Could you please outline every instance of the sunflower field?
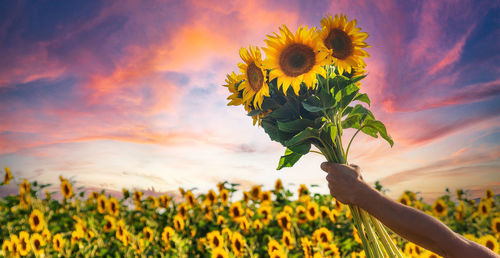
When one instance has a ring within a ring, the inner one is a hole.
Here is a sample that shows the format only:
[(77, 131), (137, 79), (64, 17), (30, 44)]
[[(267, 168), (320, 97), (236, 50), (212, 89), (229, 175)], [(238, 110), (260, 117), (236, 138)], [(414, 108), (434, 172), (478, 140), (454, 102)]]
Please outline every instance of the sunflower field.
[[(60, 176), (60, 192), (62, 200), (56, 200), (50, 196), (59, 193), (47, 191), (51, 184), (41, 184), (24, 180), (19, 183), (19, 193), (0, 198), (0, 242), (2, 246), (0, 256), (7, 257), (29, 256), (34, 257), (143, 257), (331, 257), (365, 257), (360, 238), (352, 223), (352, 215), (348, 207), (329, 196), (311, 192), (311, 188), (301, 184), (296, 194), (296, 189), (286, 189), (278, 178), (273, 189), (264, 189), (260, 186), (254, 186), (248, 191), (239, 192), (237, 184), (222, 182), (206, 193), (193, 194), (194, 189), (186, 190), (179, 188), (180, 193), (175, 196), (161, 195), (144, 196), (143, 192), (137, 190), (133, 192), (123, 189), (122, 196), (112, 196), (104, 191), (91, 193), (86, 196), (85, 192), (74, 192), (72, 182)], [(479, 202), (469, 198), (467, 191), (457, 190), (454, 202), (450, 192), (431, 203), (426, 203), (414, 192), (406, 191), (398, 201), (434, 216), (465, 237), (478, 242), (498, 253), (500, 232), (500, 198), (488, 189)], [(410, 243), (390, 232), (392, 239), (407, 257), (439, 257), (415, 244)], [(7, 167), (2, 185), (13, 184), (11, 171)]]

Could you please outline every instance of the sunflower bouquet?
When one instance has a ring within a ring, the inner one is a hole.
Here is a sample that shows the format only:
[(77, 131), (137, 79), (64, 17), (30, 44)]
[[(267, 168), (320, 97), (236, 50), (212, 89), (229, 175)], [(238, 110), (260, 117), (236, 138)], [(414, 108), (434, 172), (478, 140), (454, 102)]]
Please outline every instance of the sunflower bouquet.
[[(294, 34), (284, 25), (279, 28), (279, 33), (274, 33), (265, 39), (266, 47), (262, 48), (265, 54), (264, 60), (258, 47), (241, 48), (239, 52), (243, 62), (238, 64), (240, 74), (233, 72), (227, 75), (226, 86), (230, 93), (228, 105), (242, 105), (255, 124), (261, 126), (273, 141), (281, 143), (287, 149), (279, 161), (278, 168), (291, 167), (303, 156), (310, 152), (320, 153), (330, 162), (346, 164), (350, 147), (356, 135), (361, 132), (376, 138), (380, 136), (392, 146), (393, 142), (382, 122), (378, 121), (365, 105), (370, 105), (368, 94), (360, 93), (361, 81), (366, 75), (364, 58), (370, 56), (364, 49), (369, 47), (364, 41), (369, 35), (356, 26), (356, 20), (348, 21), (346, 16), (342, 15), (333, 17), (329, 15), (321, 20), (321, 30), (300, 26)], [(356, 206), (350, 206), (355, 225), (360, 234), (366, 253), (369, 257), (403, 257), (380, 222)], [(351, 128), (355, 130), (345, 150), (342, 140), (343, 130)], [(310, 150), (313, 145), (318, 150)]]

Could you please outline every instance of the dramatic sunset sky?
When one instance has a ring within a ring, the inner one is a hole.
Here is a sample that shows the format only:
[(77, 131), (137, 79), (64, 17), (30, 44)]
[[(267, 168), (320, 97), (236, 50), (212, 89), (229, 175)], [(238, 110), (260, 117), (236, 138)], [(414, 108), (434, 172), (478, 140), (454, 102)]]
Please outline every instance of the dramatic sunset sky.
[[(276, 171), (278, 161), (284, 150), (279, 144), (271, 141), (262, 128), (254, 127), (242, 108), (226, 106), (227, 88), (222, 87), (226, 73), (237, 70), (239, 47), (251, 45), (264, 46), (263, 38), (285, 24), (294, 30), (300, 25), (318, 26), (322, 17), (328, 14), (344, 13), (370, 35), (367, 40), (371, 57), (366, 59), (368, 75), (360, 90), (369, 94), (375, 116), (386, 124), (396, 143), (393, 148), (378, 138), (358, 137), (351, 152), (350, 162), (360, 165), (366, 181), (380, 180), (391, 197), (398, 197), (404, 189), (417, 191), (430, 200), (448, 189), (467, 188), (473, 197), (480, 196), (487, 187), (500, 194), (500, 3), (496, 1), (406, 1), (388, 0), (368, 2), (347, 0), (329, 1), (197, 1), (2, 1), (0, 11), (0, 166), (10, 166), (17, 184), (23, 178), (59, 185), (58, 175), (69, 178), (78, 186), (119, 190), (123, 187), (171, 192), (181, 186), (205, 191), (224, 180), (240, 183), (245, 190), (252, 184), (262, 184), (269, 188), (278, 177), (295, 190), (300, 183), (321, 185), (315, 191), (326, 193), (325, 175), (319, 167), (323, 157), (313, 153), (306, 156), (294, 167)], [(18, 190), (15, 183), (1, 189), (3, 194)]]

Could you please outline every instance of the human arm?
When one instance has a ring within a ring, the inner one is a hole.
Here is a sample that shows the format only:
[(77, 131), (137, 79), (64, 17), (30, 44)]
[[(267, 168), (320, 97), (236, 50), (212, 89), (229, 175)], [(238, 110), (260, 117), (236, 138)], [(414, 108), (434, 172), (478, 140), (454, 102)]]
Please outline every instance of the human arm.
[(362, 180), (360, 173), (359, 167), (325, 162), (320, 166), (328, 174), (326, 178), (328, 182), (331, 195), (335, 197), (341, 202), (358, 206), (372, 215), (393, 231), (404, 238), (424, 248), (432, 251), (444, 257), (499, 257), (490, 250), (472, 241), (466, 239), (460, 235), (454, 232), (438, 220), (416, 209), (401, 204), (386, 197), (371, 187)]

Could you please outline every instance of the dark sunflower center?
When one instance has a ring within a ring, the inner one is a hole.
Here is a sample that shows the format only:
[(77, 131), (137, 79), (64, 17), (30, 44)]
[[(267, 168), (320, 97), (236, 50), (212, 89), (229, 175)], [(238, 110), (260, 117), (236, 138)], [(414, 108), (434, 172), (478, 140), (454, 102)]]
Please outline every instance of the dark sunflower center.
[(439, 205), (436, 205), (436, 211), (439, 213), (443, 212), (444, 209), (441, 204), (437, 204)]
[(110, 221), (107, 221), (106, 228), (109, 229), (113, 226), (112, 225)]
[(241, 248), (241, 244), (239, 240), (240, 239), (236, 239), (235, 244), (236, 249), (239, 251)]
[(287, 236), (285, 239), (285, 242), (288, 247), (290, 244), (290, 240)]
[(288, 222), (286, 217), (283, 217), (281, 220), (283, 227), (287, 227)]
[(491, 250), (493, 250), (494, 246), (494, 243), (492, 241), (488, 240), (486, 243), (486, 247), (490, 249)]
[(500, 222), (496, 222), (498, 223), (495, 223), (495, 227), (497, 232), (500, 232)]
[(234, 216), (236, 217), (240, 216), (239, 210), (236, 208), (234, 208), (233, 211)]
[(326, 233), (322, 233), (320, 236), (322, 242), (324, 243), (328, 242), (328, 239)]
[(70, 191), (68, 185), (65, 184), (64, 187), (64, 191), (65, 195), (68, 195)]
[(354, 50), (351, 38), (347, 34), (347, 33), (339, 29), (332, 29), (325, 40), (324, 39), (325, 46), (333, 51), (332, 55), (336, 58), (343, 60), (352, 55), (353, 50)]
[(58, 238), (56, 241), (56, 248), (59, 248), (60, 246), (60, 242)]
[(111, 203), (111, 208), (112, 212), (115, 212), (116, 210), (116, 204), (115, 203)]
[(36, 250), (40, 250), (39, 249), (41, 245), (40, 241), (37, 239), (35, 239), (34, 244)]
[(257, 92), (261, 89), (263, 85), (264, 77), (262, 71), (256, 66), (254, 62), (252, 62), (252, 63), (248, 65), (247, 72), (248, 82), (251, 88), (256, 92)]
[(296, 77), (300, 75), (308, 72), (312, 69), (314, 65), (316, 60), (316, 56), (314, 51), (311, 47), (301, 44), (294, 44), (290, 45), (283, 50), (280, 56), (279, 63), (281, 69), (285, 75), (292, 77)]
[(33, 221), (35, 226), (38, 226), (40, 222), (39, 217), (38, 216), (34, 216)]
[(487, 213), (487, 209), (486, 206), (483, 205), (482, 207), (482, 211), (485, 215)]
[(312, 216), (314, 216), (316, 214), (314, 208), (312, 208), (309, 210), (309, 214)]
[(218, 247), (220, 242), (218, 238), (219, 237), (214, 237), (213, 241), (214, 245), (214, 246)]
[(420, 249), (417, 245), (415, 248), (415, 252), (418, 254), (420, 254)]
[(217, 254), (217, 258), (223, 258), (225, 257), (221, 254)]
[(150, 239), (151, 235), (149, 232), (146, 232), (146, 238), (149, 239)]
[(22, 250), (26, 250), (27, 248), (27, 240), (23, 239), (21, 242), (21, 246)]
[(328, 216), (326, 215), (328, 215), (326, 211), (322, 211), (321, 216), (324, 218)]
[(402, 205), (407, 205), (407, 203), (406, 199), (401, 199), (400, 203), (404, 204)]
[(268, 211), (264, 210), (262, 213), (265, 219), (266, 218), (268, 217)]

